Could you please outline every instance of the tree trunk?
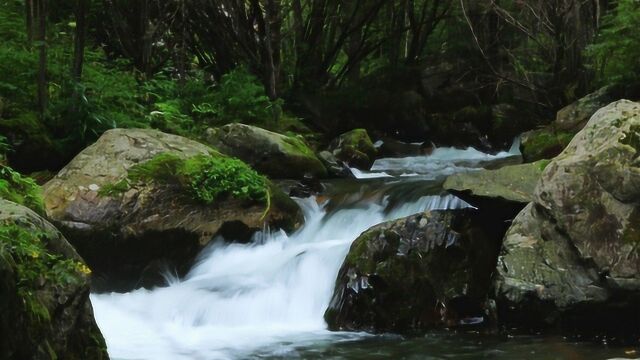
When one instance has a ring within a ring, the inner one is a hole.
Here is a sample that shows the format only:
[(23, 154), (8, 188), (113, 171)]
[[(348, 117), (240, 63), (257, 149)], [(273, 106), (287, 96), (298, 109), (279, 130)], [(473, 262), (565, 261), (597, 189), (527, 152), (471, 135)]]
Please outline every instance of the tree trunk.
[(76, 23), (74, 46), (74, 53), (72, 69), (72, 78), (76, 83), (81, 81), (84, 58), (84, 51), (86, 40), (86, 29), (87, 25), (86, 20), (86, 16), (90, 0), (76, 0), (76, 7), (75, 11)]
[(37, 37), (39, 50), (39, 62), (37, 80), (38, 108), (41, 118), (44, 118), (47, 107), (47, 57), (46, 34), (47, 12), (47, 0), (37, 0), (37, 9), (38, 31)]

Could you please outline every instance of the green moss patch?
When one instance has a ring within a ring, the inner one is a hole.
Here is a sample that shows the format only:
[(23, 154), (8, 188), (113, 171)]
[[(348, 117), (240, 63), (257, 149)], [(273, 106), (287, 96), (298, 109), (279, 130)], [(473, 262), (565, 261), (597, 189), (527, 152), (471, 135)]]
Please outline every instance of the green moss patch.
[(640, 125), (635, 125), (630, 128), (629, 132), (625, 133), (619, 140), (619, 142), (625, 145), (631, 146), (635, 151), (635, 156), (640, 155)]
[(60, 255), (53, 254), (47, 250), (46, 245), (49, 240), (49, 234), (24, 228), (15, 224), (7, 223), (0, 225), (0, 260), (9, 263), (16, 271), (18, 295), (23, 299), (26, 312), (34, 321), (50, 321), (50, 315), (45, 304), (38, 299), (37, 292), (43, 288), (44, 284), (50, 284), (54, 287), (80, 283), (90, 272), (89, 268), (80, 262), (65, 258)]
[(172, 153), (162, 153), (150, 160), (130, 168), (126, 178), (116, 183), (104, 186), (100, 191), (100, 195), (112, 196), (123, 193), (132, 187), (153, 183), (155, 184), (175, 186), (183, 190), (190, 195), (193, 199), (205, 204), (210, 204), (228, 197), (259, 202), (269, 201), (269, 182), (265, 177), (260, 175), (243, 162), (237, 159), (227, 157), (199, 155), (185, 159)]
[(23, 176), (9, 167), (0, 165), (0, 198), (20, 204), (25, 206), (42, 215), (45, 213), (41, 189), (35, 182), (33, 179)]
[(534, 161), (542, 159), (546, 159), (554, 157), (562, 151), (571, 141), (574, 135), (574, 133), (566, 132), (541, 131), (530, 138), (527, 142), (523, 144), (523, 150), (522, 148), (523, 155), (527, 161)]

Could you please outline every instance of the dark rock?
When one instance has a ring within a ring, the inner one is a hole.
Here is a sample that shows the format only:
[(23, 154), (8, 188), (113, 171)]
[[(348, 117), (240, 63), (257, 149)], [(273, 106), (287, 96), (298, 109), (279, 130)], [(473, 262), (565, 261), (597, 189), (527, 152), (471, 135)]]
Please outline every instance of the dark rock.
[[(33, 236), (29, 239), (21, 238), (15, 248), (6, 247), (12, 239), (0, 238), (0, 335), (0, 359), (108, 359), (105, 342), (95, 322), (89, 296), (90, 285), (89, 270), (65, 238), (49, 223), (34, 212), (24, 207), (8, 201), (0, 200), (0, 226), (3, 227), (3, 236), (10, 235), (4, 232), (9, 227), (17, 227), (26, 231), (20, 236)], [(26, 250), (24, 242), (37, 243), (44, 247), (46, 253), (39, 253), (32, 247), (28, 266), (17, 252)], [(41, 270), (52, 274), (39, 273), (37, 281), (30, 281), (27, 272), (40, 266), (51, 267)]]
[(339, 273), (333, 297), (324, 317), (332, 330), (361, 330), (375, 332), (419, 333), (431, 328), (460, 326), (484, 321), (486, 300), (490, 285), (490, 277), (498, 253), (499, 243), (483, 227), (484, 220), (474, 209), (461, 210), (432, 211), (377, 225), (364, 232), (352, 245)]
[(374, 162), (377, 151), (365, 129), (355, 129), (341, 135), (330, 143), (328, 150), (330, 152), (339, 160), (351, 166), (359, 168), (364, 170), (368, 170)]

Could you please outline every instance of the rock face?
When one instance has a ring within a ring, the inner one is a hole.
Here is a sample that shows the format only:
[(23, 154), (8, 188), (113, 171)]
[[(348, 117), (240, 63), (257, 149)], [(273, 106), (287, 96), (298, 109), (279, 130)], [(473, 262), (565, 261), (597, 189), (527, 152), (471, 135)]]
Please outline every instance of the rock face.
[(553, 324), (576, 326), (581, 329), (611, 326), (628, 334), (640, 332), (640, 208), (640, 104), (627, 101), (619, 101), (599, 110), (575, 137), (564, 151), (547, 166), (535, 191), (534, 200), (517, 216), (507, 234), (497, 268), (495, 288), (501, 317), (508, 322), (528, 326), (543, 326)]
[[(68, 242), (51, 224), (27, 208), (5, 200), (0, 200), (0, 335), (0, 359), (108, 359), (105, 342), (95, 322), (89, 296), (89, 270)], [(26, 260), (24, 251), (28, 253)]]
[(616, 84), (607, 86), (585, 96), (559, 110), (553, 123), (543, 128), (526, 132), (522, 136), (522, 144), (521, 148), (524, 160), (530, 162), (542, 159), (551, 159), (560, 153), (568, 144), (574, 135), (583, 128), (596, 111), (614, 101), (621, 99), (640, 99), (640, 88), (635, 85)]
[(365, 129), (355, 129), (344, 133), (330, 143), (328, 150), (330, 152), (339, 160), (350, 165), (361, 169), (368, 170), (374, 162), (377, 151)]
[(84, 150), (44, 186), (45, 207), (48, 215), (68, 238), (95, 272), (94, 290), (125, 290), (142, 285), (148, 286), (162, 282), (157, 273), (176, 267), (179, 274), (187, 271), (194, 256), (218, 233), (228, 239), (247, 238), (253, 231), (262, 229), (265, 224), (289, 230), (294, 228), (302, 221), (299, 207), (279, 190), (272, 186), (270, 211), (265, 215), (265, 204), (249, 203), (231, 198), (220, 203), (209, 205), (199, 203), (172, 188), (151, 185), (130, 189), (121, 196), (109, 196), (99, 193), (101, 188), (108, 184), (114, 184), (126, 177), (128, 169), (161, 153), (172, 153), (186, 158), (197, 155), (216, 153), (207, 146), (185, 138), (153, 130), (131, 129), (115, 129), (106, 132), (97, 142)]
[(226, 125), (218, 129), (208, 129), (206, 138), (207, 142), (225, 154), (241, 159), (258, 171), (273, 178), (301, 178), (308, 174), (317, 177), (325, 177), (327, 172), (324, 166), (311, 149), (301, 140), (295, 137), (283, 135), (250, 125), (236, 123)]
[(612, 102), (623, 98), (632, 99), (637, 99), (640, 95), (640, 89), (631, 86), (627, 86), (622, 84), (610, 85), (599, 89), (568, 105), (557, 112), (556, 118), (554, 125), (557, 130), (564, 131), (570, 131), (574, 133), (582, 129), (596, 111)]
[(506, 166), (495, 170), (482, 170), (451, 175), (445, 181), (443, 188), (460, 196), (473, 202), (474, 198), (502, 199), (507, 201), (525, 204), (533, 200), (533, 196), (536, 185), (549, 161), (543, 160), (533, 163)]
[(414, 333), (437, 327), (445, 327), (481, 322), (485, 313), (484, 305), (490, 284), (490, 275), (495, 265), (499, 246), (481, 227), (482, 220), (474, 210), (431, 211), (375, 226), (363, 233), (352, 245), (345, 261), (340, 269), (333, 297), (324, 317), (331, 330), (361, 330), (373, 332), (387, 332)]

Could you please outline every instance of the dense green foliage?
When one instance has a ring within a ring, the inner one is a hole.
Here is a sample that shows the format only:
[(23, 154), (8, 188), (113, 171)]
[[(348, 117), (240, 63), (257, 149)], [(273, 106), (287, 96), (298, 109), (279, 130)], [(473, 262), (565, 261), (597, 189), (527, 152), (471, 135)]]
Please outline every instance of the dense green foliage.
[(45, 213), (41, 190), (39, 186), (35, 183), (33, 179), (20, 175), (19, 173), (4, 165), (0, 165), (0, 198), (14, 202), (27, 207), (42, 215)]
[(44, 283), (52, 284), (56, 286), (63, 286), (67, 284), (77, 283), (85, 275), (91, 272), (87, 266), (80, 262), (51, 253), (46, 247), (50, 235), (42, 232), (29, 230), (21, 226), (13, 224), (0, 224), (0, 260), (11, 263), (16, 270), (18, 295), (25, 300), (25, 309), (33, 321), (50, 321), (50, 315), (45, 305), (38, 300), (37, 293)]
[(205, 204), (211, 204), (228, 197), (243, 200), (262, 202), (269, 200), (268, 180), (253, 170), (240, 160), (222, 156), (212, 156), (200, 155), (185, 159), (177, 155), (169, 153), (162, 153), (150, 160), (136, 165), (129, 169), (127, 179), (105, 186), (101, 190), (101, 195), (116, 195), (127, 190), (132, 186), (152, 183), (177, 186), (185, 191), (194, 199)]
[(604, 17), (602, 29), (594, 44), (587, 49), (593, 61), (593, 66), (599, 81), (603, 83), (629, 81), (637, 81), (640, 76), (640, 31), (640, 2), (633, 0), (617, 0), (617, 5), (615, 9)]
[[(638, 81), (640, 6), (636, 0), (612, 0), (607, 6), (576, 0), (523, 1), (379, 0), (345, 2), (336, 0), (286, 0), (280, 1), (238, 0), (202, 2), (194, 0), (166, 0), (93, 2), (85, 8), (78, 2), (0, 0), (0, 143), (0, 152), (9, 147), (8, 162), (21, 171), (57, 170), (107, 129), (115, 127), (147, 127), (199, 139), (205, 128), (240, 121), (291, 135), (298, 133), (323, 145), (340, 133), (360, 126), (373, 134), (398, 137), (406, 141), (432, 141), (439, 145), (475, 145), (469, 137), (487, 137), (494, 147), (504, 146), (514, 134), (551, 121), (558, 109), (600, 86), (616, 82)], [(508, 123), (491, 126), (491, 107), (498, 104), (512, 104), (521, 114), (502, 119)], [(47, 2), (49, 11), (42, 23), (29, 6)], [(461, 109), (484, 109), (463, 121), (456, 118)], [(465, 133), (450, 141), (446, 137), (453, 133)], [(78, 28), (85, 18), (86, 29)]]

